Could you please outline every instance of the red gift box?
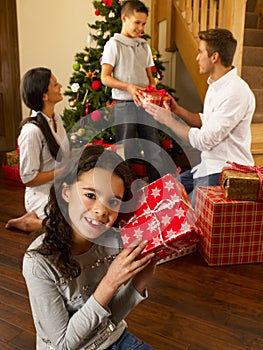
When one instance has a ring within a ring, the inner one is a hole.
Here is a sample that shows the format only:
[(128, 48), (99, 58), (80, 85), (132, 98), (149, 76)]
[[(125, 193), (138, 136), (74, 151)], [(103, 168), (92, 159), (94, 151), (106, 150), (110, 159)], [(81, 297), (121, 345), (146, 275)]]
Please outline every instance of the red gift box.
[(17, 182), (22, 183), (22, 180), (21, 180), (19, 167), (13, 167), (6, 165), (4, 165), (2, 166), (4, 178), (7, 179), (12, 180)]
[(200, 240), (198, 249), (209, 265), (225, 265), (263, 262), (263, 202), (258, 202), (234, 200), (226, 199), (223, 191), (219, 185), (214, 187), (198, 187), (197, 192), (195, 210), (198, 217), (198, 222), (200, 229)]
[(128, 221), (121, 229), (121, 234), (124, 246), (126, 247), (133, 243), (136, 239), (148, 240), (148, 244), (139, 257), (141, 257), (150, 252), (155, 252), (155, 260), (157, 261), (164, 258), (173, 253), (179, 252), (183, 249), (191, 246), (198, 241), (196, 222), (196, 216), (183, 185), (177, 181), (173, 175), (168, 174), (163, 177), (148, 185), (139, 190), (136, 195), (139, 204), (132, 216)]
[(166, 102), (170, 105), (171, 100), (166, 90), (165, 89), (161, 89), (159, 90), (154, 87), (147, 85), (149, 86), (146, 86), (145, 90), (139, 90), (139, 98), (142, 104), (149, 102), (150, 102), (162, 107), (164, 102)]

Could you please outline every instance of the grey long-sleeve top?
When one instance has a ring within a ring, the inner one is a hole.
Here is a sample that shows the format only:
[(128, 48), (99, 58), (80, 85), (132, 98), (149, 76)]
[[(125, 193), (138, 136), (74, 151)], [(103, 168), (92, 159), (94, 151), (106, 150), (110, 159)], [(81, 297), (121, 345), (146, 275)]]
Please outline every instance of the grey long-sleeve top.
[[(61, 278), (61, 275), (52, 262), (52, 257), (45, 257), (38, 253), (26, 253), (23, 262), (23, 274), (27, 284), (33, 317), (37, 333), (37, 350), (50, 349), (66, 350), (85, 349), (85, 345), (89, 344), (92, 339), (104, 324), (110, 319), (117, 327), (106, 341), (96, 349), (100, 350), (105, 349), (115, 342), (120, 336), (127, 326), (124, 319), (129, 312), (139, 303), (145, 298), (139, 293), (138, 293), (131, 282), (119, 288), (107, 308), (103, 308), (93, 297), (93, 293), (104, 275), (106, 274), (109, 263), (104, 263), (95, 268), (91, 268), (92, 264), (102, 258), (111, 255), (118, 254), (122, 248), (120, 237), (115, 234), (108, 246), (95, 244), (86, 253), (74, 257), (81, 265), (81, 272), (80, 276), (67, 283)], [(37, 247), (42, 241), (43, 235), (35, 240), (28, 249)], [(111, 233), (107, 232), (108, 238)]]

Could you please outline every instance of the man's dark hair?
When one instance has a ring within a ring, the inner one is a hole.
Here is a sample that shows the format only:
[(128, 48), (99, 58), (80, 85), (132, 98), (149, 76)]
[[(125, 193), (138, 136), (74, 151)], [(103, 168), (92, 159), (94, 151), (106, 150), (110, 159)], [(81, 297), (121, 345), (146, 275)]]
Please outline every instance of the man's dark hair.
[(214, 52), (218, 52), (220, 56), (222, 64), (226, 67), (231, 67), (237, 44), (237, 40), (233, 36), (231, 32), (226, 29), (218, 28), (216, 29), (210, 29), (198, 32), (199, 39), (204, 41), (208, 44), (206, 48), (208, 53), (208, 57), (211, 57)]
[(139, 12), (144, 13), (148, 16), (149, 11), (147, 7), (144, 4), (144, 3), (138, 0), (129, 0), (131, 1), (126, 1), (123, 5), (121, 11), (121, 15), (125, 15), (128, 17), (132, 15), (134, 11), (135, 12)]

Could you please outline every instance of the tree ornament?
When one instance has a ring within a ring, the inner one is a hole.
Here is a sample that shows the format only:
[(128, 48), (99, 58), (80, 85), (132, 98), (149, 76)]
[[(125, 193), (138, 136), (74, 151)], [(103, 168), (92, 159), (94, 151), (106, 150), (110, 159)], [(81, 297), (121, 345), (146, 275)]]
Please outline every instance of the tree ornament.
[(79, 136), (83, 136), (85, 133), (85, 129), (83, 128), (79, 128), (77, 132), (77, 133)]
[(89, 33), (87, 38), (87, 42), (90, 47), (93, 41), (93, 37), (91, 33)]
[(101, 118), (102, 116), (100, 111), (96, 110), (94, 111), (93, 111), (91, 115), (91, 119), (95, 122), (98, 122)]
[(96, 9), (95, 11), (95, 15), (98, 16), (100, 15), (100, 10)]
[[(86, 101), (87, 96), (89, 92), (87, 88), (82, 102), (83, 106)], [(87, 100), (87, 102), (88, 102), (88, 101)]]
[(90, 59), (88, 55), (85, 55), (84, 57), (84, 61), (87, 62), (89, 62), (89, 58)]
[(71, 108), (75, 107), (76, 105), (76, 100), (71, 100), (70, 102), (69, 100), (69, 104)]
[(115, 18), (115, 16), (114, 12), (111, 11), (109, 14), (109, 18)]
[(77, 62), (76, 61), (73, 65), (73, 69), (76, 71), (79, 71), (80, 69), (80, 64)]
[(111, 8), (112, 4), (112, 0), (104, 0), (103, 3), (109, 8)]
[(102, 30), (98, 30), (96, 33), (97, 36), (100, 37), (101, 37), (103, 33), (102, 34)]
[(91, 79), (94, 77), (95, 73), (90, 71), (89, 70), (86, 74), (87, 77)]
[(76, 143), (77, 142), (79, 138), (76, 133), (72, 133), (70, 136), (70, 140), (72, 143)]
[(89, 113), (89, 104), (87, 100), (86, 105), (85, 112), (87, 116)]
[(91, 85), (92, 89), (96, 91), (99, 91), (100, 90), (102, 85), (100, 81), (101, 80), (94, 80)]
[(74, 93), (78, 92), (78, 91), (80, 87), (79, 83), (73, 83), (71, 86), (71, 88), (72, 92), (76, 92)]

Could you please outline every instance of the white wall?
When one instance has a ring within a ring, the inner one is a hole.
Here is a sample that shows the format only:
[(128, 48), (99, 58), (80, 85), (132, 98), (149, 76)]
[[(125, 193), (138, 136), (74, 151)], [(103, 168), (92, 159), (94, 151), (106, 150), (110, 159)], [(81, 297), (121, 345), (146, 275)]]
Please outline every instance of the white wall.
[[(87, 38), (90, 31), (88, 23), (93, 24), (97, 18), (94, 14), (95, 9), (91, 0), (17, 0), (18, 34), (19, 41), (20, 71), (22, 77), (29, 68), (43, 66), (50, 68), (58, 80), (63, 86), (62, 90), (66, 89), (73, 71), (72, 66), (75, 54), (82, 51), (87, 45)], [(56, 111), (61, 114), (65, 106), (67, 106), (67, 98), (64, 96), (64, 101), (57, 105)], [(28, 116), (28, 109), (23, 105), (23, 117)], [(150, 16), (146, 28), (146, 32), (150, 34)], [(150, 7), (151, 0), (144, 0), (145, 5)]]

